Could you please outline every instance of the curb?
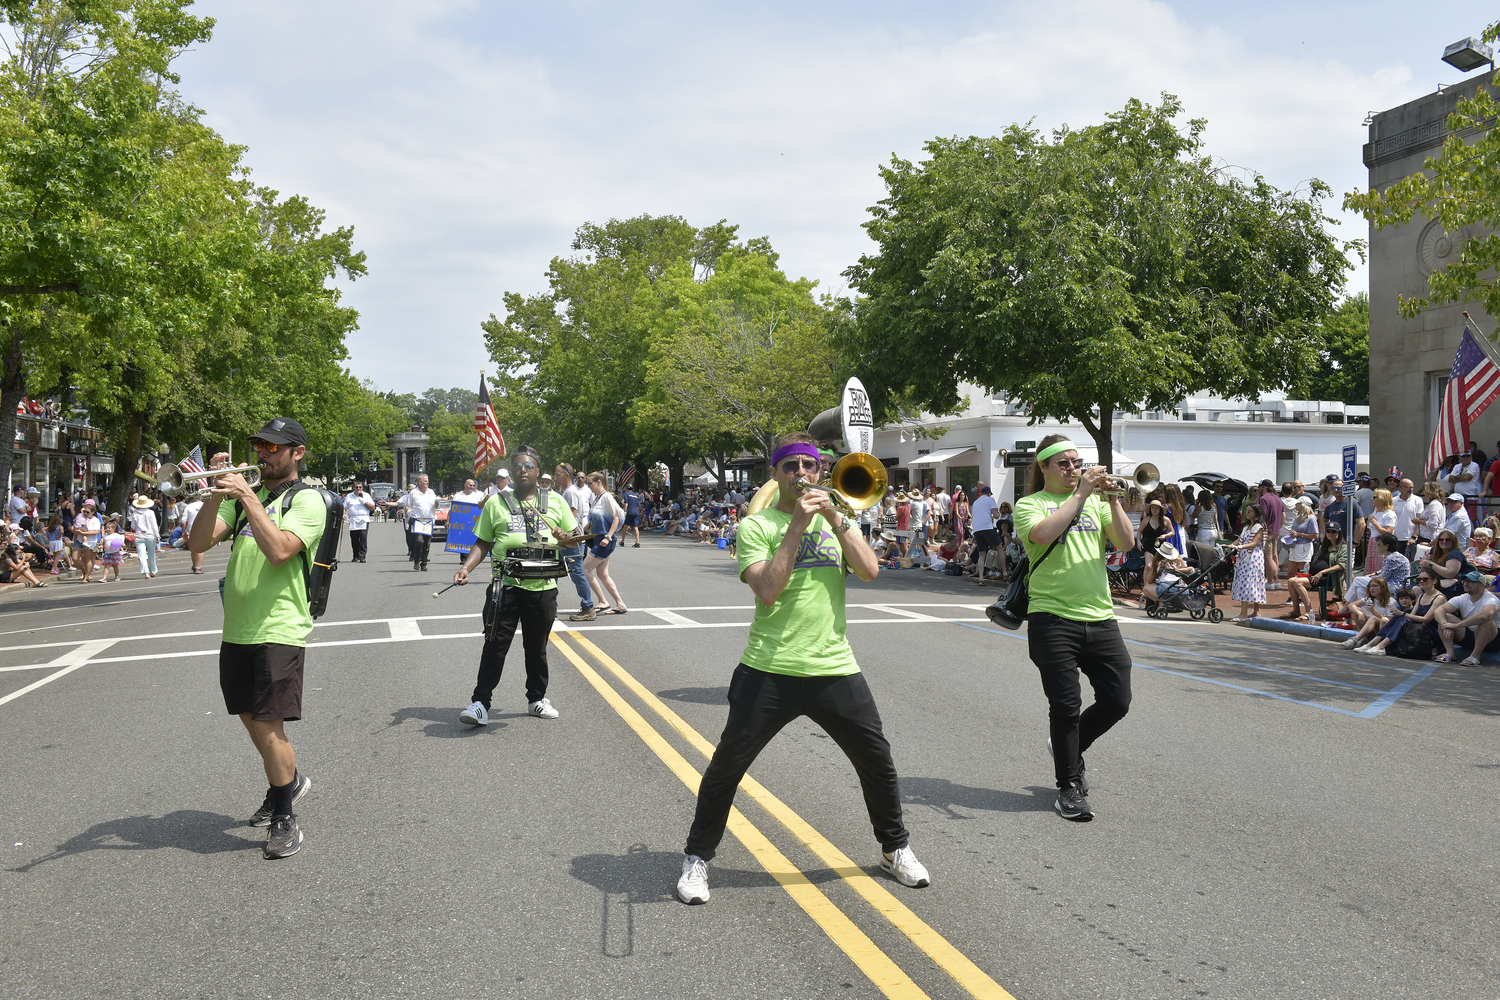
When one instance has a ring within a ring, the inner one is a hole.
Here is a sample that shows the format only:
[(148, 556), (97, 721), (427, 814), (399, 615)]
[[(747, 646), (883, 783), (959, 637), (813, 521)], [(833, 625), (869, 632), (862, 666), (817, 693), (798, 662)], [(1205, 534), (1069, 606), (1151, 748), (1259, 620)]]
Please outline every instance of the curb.
[[(1347, 640), (1354, 634), (1351, 630), (1331, 628), (1319, 625), (1256, 617), (1246, 622), (1242, 623), (1243, 627), (1341, 642)], [(1488, 666), (1500, 666), (1500, 652), (1487, 652), (1480, 657), (1481, 664)]]

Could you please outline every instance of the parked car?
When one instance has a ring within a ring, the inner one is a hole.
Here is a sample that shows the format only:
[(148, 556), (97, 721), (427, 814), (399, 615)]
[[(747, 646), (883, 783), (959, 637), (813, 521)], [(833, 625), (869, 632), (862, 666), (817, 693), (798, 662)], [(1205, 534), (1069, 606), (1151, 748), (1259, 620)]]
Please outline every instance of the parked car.
[(446, 541), (447, 531), (447, 522), (452, 503), (451, 499), (438, 499), (435, 506), (432, 538), (433, 542)]

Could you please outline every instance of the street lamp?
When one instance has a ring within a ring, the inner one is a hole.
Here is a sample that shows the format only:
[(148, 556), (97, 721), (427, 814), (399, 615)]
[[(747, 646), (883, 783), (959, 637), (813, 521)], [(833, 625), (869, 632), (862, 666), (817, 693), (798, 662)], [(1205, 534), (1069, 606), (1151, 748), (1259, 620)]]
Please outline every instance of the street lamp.
[(1479, 38), (1471, 36), (1452, 43), (1445, 48), (1442, 60), (1463, 72), (1468, 72), (1488, 63), (1493, 70), (1494, 60), (1493, 48)]

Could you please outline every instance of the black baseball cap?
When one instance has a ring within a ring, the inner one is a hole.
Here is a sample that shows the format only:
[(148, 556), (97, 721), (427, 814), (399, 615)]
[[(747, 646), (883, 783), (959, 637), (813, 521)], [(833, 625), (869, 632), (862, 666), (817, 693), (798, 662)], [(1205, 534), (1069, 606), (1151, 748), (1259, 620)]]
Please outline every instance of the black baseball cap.
[(258, 440), (271, 443), (305, 447), (307, 442), (304, 428), (297, 420), (287, 417), (277, 417), (267, 422), (259, 432), (251, 436), (251, 440)]

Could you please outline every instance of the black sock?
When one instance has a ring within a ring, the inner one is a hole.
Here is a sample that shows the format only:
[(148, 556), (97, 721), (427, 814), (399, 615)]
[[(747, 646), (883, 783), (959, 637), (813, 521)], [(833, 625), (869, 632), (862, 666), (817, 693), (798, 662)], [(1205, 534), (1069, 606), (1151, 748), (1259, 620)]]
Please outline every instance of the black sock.
[(297, 784), (296, 773), (294, 772), (293, 780), (282, 786), (270, 786), (273, 803), (273, 816), (293, 816), (293, 792)]

